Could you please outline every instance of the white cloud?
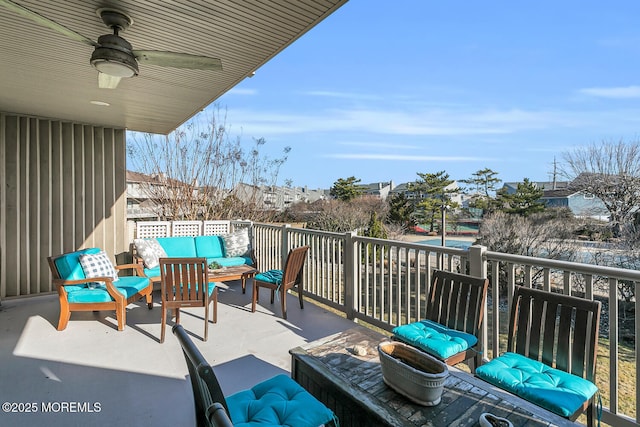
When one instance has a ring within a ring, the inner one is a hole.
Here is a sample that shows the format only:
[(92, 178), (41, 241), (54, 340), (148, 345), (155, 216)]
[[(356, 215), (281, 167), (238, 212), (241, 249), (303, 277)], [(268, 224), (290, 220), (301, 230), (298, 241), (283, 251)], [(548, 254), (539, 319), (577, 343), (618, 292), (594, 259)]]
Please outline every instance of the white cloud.
[(384, 149), (388, 148), (393, 149), (402, 149), (407, 150), (418, 149), (421, 147), (416, 145), (401, 144), (387, 143), (365, 142), (339, 142), (338, 145), (372, 148), (379, 148)]
[(427, 161), (451, 162), (486, 161), (495, 160), (490, 158), (462, 156), (436, 156), (414, 155), (386, 154), (375, 154), (359, 153), (357, 154), (333, 154), (327, 155), (324, 157), (343, 159), (372, 160), (412, 161), (418, 161), (422, 162)]
[(640, 86), (628, 86), (626, 87), (614, 87), (586, 88), (579, 90), (580, 93), (591, 96), (607, 98), (640, 98)]
[(304, 95), (321, 97), (338, 98), (348, 99), (355, 100), (379, 100), (383, 98), (378, 95), (364, 94), (344, 92), (332, 91), (306, 91), (304, 92), (300, 92)]

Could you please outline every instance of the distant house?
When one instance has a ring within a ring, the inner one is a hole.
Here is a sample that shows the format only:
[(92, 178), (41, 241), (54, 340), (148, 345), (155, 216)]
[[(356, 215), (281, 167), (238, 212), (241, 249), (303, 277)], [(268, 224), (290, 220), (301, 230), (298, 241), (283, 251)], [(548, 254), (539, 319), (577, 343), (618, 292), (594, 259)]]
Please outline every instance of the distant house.
[(364, 189), (364, 195), (375, 197), (385, 200), (393, 189), (394, 185), (393, 180), (388, 182), (378, 182), (369, 184), (361, 185)]
[(137, 172), (131, 171), (126, 171), (127, 205), (127, 220), (137, 220), (141, 219), (150, 220), (154, 220), (158, 219), (158, 207), (151, 196), (154, 192), (151, 188), (153, 186), (163, 186), (162, 181), (156, 176), (152, 176)]
[(256, 186), (242, 183), (237, 185), (233, 192), (235, 196), (246, 202), (255, 201), (262, 204), (262, 208), (266, 210), (271, 210), (282, 211), (295, 203), (306, 202), (310, 203), (319, 200), (327, 198), (327, 194), (326, 190), (311, 190), (306, 187)]
[[(610, 215), (603, 202), (592, 194), (581, 190), (577, 190), (571, 181), (549, 181), (547, 182), (532, 182), (539, 188), (543, 190), (543, 195), (540, 200), (549, 208), (568, 208), (577, 217), (587, 218), (588, 217), (603, 220), (607, 220)], [(507, 182), (503, 187), (508, 194), (513, 194), (517, 191), (518, 182)]]

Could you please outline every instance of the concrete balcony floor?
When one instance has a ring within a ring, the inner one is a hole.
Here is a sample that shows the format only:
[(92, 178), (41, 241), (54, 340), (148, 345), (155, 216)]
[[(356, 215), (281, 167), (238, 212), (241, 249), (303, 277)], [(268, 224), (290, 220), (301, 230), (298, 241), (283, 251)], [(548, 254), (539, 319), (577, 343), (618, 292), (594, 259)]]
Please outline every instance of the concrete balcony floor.
[[(165, 342), (160, 344), (160, 296), (156, 290), (154, 309), (148, 310), (143, 300), (127, 308), (127, 324), (124, 331), (118, 331), (114, 312), (74, 313), (65, 331), (56, 331), (59, 312), (57, 295), (51, 295), (2, 301), (0, 309), (0, 403), (15, 403), (8, 409), (20, 412), (0, 412), (0, 426), (155, 426), (195, 426), (192, 392), (182, 351), (170, 329), (173, 322), (168, 320)], [(214, 368), (225, 394), (229, 395), (279, 373), (290, 373), (289, 349), (353, 327), (353, 323), (306, 301), (304, 310), (300, 310), (295, 296), (288, 295), (288, 321), (280, 317), (279, 301), (269, 304), (269, 291), (263, 290), (256, 314), (250, 312), (252, 283), (248, 283), (246, 294), (242, 294), (239, 282), (220, 285), (217, 324), (209, 323), (209, 341), (202, 342), (204, 330), (204, 308), (182, 310), (181, 323), (191, 335), (195, 343)]]

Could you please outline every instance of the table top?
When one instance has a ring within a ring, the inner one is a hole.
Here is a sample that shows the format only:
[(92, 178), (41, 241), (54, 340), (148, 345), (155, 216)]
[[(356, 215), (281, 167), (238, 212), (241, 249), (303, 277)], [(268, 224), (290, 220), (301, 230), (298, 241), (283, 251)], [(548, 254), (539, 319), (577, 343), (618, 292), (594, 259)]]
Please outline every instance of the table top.
[(240, 265), (238, 266), (226, 267), (219, 269), (213, 270), (209, 269), (208, 273), (209, 279), (215, 279), (220, 281), (229, 280), (239, 279), (245, 277), (250, 277), (258, 272), (257, 268), (247, 265)]
[[(390, 388), (383, 382), (377, 347), (386, 337), (365, 327), (359, 326), (291, 350), (292, 357), (316, 368), (327, 378), (345, 388), (353, 399), (372, 408), (387, 425), (477, 426), (479, 416), (486, 411), (509, 419), (515, 427), (522, 426), (532, 427), (575, 426), (579, 425), (495, 387), (469, 373), (449, 366), (450, 375), (445, 382), (441, 403), (435, 406), (423, 406), (413, 403)], [(354, 354), (354, 345), (366, 349), (366, 355), (362, 356)]]

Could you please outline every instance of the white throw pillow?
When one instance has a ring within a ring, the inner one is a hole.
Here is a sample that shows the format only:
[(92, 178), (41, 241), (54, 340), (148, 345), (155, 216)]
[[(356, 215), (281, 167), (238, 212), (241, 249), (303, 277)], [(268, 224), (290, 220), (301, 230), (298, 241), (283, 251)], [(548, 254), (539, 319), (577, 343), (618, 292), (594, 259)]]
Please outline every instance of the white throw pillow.
[(111, 277), (114, 281), (118, 281), (118, 274), (107, 254), (103, 250), (96, 254), (84, 254), (80, 255), (79, 260), (84, 272), (86, 278), (107, 277)]
[(224, 241), (225, 251), (225, 256), (229, 257), (248, 256), (251, 249), (249, 237), (248, 233), (248, 229), (242, 229), (235, 232), (229, 234), (221, 235)]
[(156, 239), (134, 239), (134, 243), (136, 248), (136, 252), (143, 260), (146, 267), (151, 269), (157, 267), (159, 264), (159, 259), (161, 258), (168, 257), (165, 251)]

